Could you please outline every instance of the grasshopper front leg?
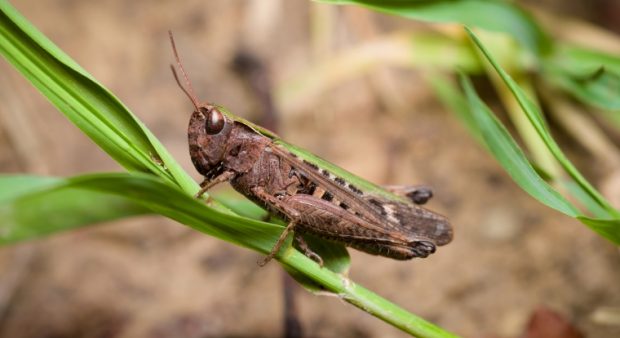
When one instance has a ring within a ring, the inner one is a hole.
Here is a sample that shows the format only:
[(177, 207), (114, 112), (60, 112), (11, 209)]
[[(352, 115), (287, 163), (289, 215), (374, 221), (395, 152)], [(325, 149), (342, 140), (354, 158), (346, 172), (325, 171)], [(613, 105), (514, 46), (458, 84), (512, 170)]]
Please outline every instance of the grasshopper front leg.
[(228, 181), (234, 177), (235, 173), (232, 171), (226, 171), (221, 174), (215, 177), (214, 179), (210, 180), (206, 179), (201, 183), (200, 184), (201, 188), (198, 192), (194, 197), (199, 198), (209, 190), (209, 189), (218, 184), (221, 183)]
[(427, 186), (421, 185), (408, 186), (406, 185), (389, 185), (384, 187), (385, 189), (397, 195), (405, 197), (409, 199), (414, 203), (420, 205), (424, 204), (433, 197), (433, 193), (431, 188)]

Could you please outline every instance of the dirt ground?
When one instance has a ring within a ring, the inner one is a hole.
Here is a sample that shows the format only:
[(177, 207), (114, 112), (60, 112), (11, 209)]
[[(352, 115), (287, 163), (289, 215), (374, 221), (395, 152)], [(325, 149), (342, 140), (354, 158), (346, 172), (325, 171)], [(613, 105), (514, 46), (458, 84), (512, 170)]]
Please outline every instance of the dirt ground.
[[(352, 251), (351, 279), (452, 332), (467, 337), (519, 337), (535, 309), (550, 308), (576, 325), (588, 337), (620, 337), (620, 326), (599, 321), (600, 313), (620, 308), (620, 257), (618, 249), (577, 222), (539, 204), (523, 192), (453, 116), (440, 105), (418, 71), (379, 69), (326, 90), (312, 99), (299, 103), (278, 98), (280, 135), (372, 181), (384, 184), (427, 183), (436, 189), (430, 207), (448, 216), (455, 227), (455, 240), (428, 259), (400, 262)], [(258, 254), (206, 236), (160, 217), (144, 217), (97, 226), (0, 249), (0, 338), (131, 337), (278, 337), (283, 333), (283, 270), (274, 262), (261, 269), (256, 264)], [(232, 70), (230, 64), (241, 49), (264, 61), (274, 86), (281, 88), (297, 74), (338, 51), (394, 29), (421, 25), (352, 8), (337, 8), (304, 1), (120, 1), (92, 2), (65, 0), (43, 1), (22, 0), (14, 4), (21, 12), (103, 84), (112, 90), (162, 141), (189, 172), (194, 173), (187, 150), (186, 129), (191, 107), (168, 70), (172, 58), (166, 30), (173, 29), (183, 59), (199, 97), (227, 106), (234, 113), (252, 119), (260, 118), (260, 102), (247, 81)], [(97, 171), (122, 170), (73, 126), (4, 61), (0, 61), (0, 99), (20, 116), (0, 125), (0, 171), (65, 176)], [(404, 333), (333, 297), (316, 296), (295, 288), (298, 312), (306, 337), (405, 337)], [(312, 26), (311, 16), (331, 18), (331, 24)]]

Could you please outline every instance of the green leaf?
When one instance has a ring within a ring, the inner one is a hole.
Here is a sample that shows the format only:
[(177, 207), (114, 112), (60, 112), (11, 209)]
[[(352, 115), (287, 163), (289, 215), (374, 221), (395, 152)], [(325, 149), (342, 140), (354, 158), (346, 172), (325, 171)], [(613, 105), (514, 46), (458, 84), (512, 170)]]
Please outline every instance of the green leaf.
[(320, 2), (335, 4), (355, 4), (383, 12), (423, 21), (445, 23), (459, 23), (489, 30), (503, 32), (511, 35), (535, 54), (546, 54), (550, 49), (551, 42), (546, 34), (536, 23), (530, 15), (512, 3), (500, 0), (437, 0), (433, 1), (425, 0), (321, 0)]
[(487, 147), (508, 173), (519, 186), (542, 203), (552, 208), (572, 217), (579, 215), (579, 211), (543, 180), (530, 164), (525, 155), (518, 146), (506, 129), (497, 119), (487, 106), (483, 103), (476, 93), (468, 77), (461, 75), (461, 83), (468, 101), (469, 108), (479, 129), (483, 139)]
[(101, 222), (150, 213), (147, 209), (125, 197), (85, 189), (66, 179), (45, 177), (2, 175), (0, 179), (0, 244), (6, 244), (35, 238), (57, 232), (76, 228)]
[(501, 67), (494, 59), (489, 52), (472, 31), (466, 27), (467, 32), (489, 62), (490, 62), (517, 100), (519, 104), (540, 137), (543, 139), (544, 143), (564, 169), (577, 184), (586, 192), (613, 218), (620, 217), (620, 212), (613, 207), (582, 175), (572, 163), (567, 158), (551, 135), (539, 109), (527, 96), (524, 92), (508, 74)]
[(151, 172), (181, 186), (188, 191), (196, 191), (198, 187), (173, 159), (159, 142), (121, 102), (33, 26), (6, 1), (0, 1), (0, 53), (54, 104), (61, 112), (113, 158), (128, 170), (136, 172)]

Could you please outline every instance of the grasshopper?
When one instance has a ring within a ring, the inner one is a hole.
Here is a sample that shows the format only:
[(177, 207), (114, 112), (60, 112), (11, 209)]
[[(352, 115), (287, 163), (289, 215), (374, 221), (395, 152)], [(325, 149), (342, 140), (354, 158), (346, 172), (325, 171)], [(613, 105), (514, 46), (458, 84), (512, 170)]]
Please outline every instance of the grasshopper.
[(436, 247), (449, 243), (452, 238), (452, 227), (445, 217), (420, 206), (432, 197), (431, 189), (421, 186), (395, 186), (381, 187), (364, 180), (277, 137), (274, 133), (230, 113), (223, 107), (208, 103), (200, 104), (197, 100), (188, 77), (182, 65), (171, 32), (170, 38), (177, 66), (182, 73), (186, 83), (185, 88), (180, 82), (174, 66), (171, 67), (175, 80), (194, 106), (188, 129), (189, 150), (193, 164), (204, 180), (196, 197), (200, 196), (217, 184), (229, 181), (233, 188), (274, 215), (286, 220), (288, 224), (271, 251), (259, 265), (264, 265), (277, 255), (290, 232), (294, 232), (297, 245), (308, 256), (322, 265), (322, 259), (308, 247), (301, 235), (307, 233), (329, 240), (341, 243), (367, 253), (402, 260), (418, 257), (424, 258), (435, 252)]

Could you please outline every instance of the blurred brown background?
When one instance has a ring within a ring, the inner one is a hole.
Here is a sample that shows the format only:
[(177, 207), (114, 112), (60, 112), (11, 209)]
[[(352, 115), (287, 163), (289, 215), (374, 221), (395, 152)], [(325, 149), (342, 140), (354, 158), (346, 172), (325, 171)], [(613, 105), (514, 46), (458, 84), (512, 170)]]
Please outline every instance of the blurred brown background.
[[(609, 315), (620, 310), (620, 257), (617, 249), (582, 225), (541, 205), (521, 191), (482, 147), (476, 143), (455, 118), (438, 103), (420, 72), (380, 67), (301, 100), (287, 99), (284, 88), (301, 72), (360, 43), (399, 29), (425, 29), (425, 25), (356, 8), (328, 6), (306, 1), (262, 0), (156, 1), (19, 1), (13, 5), (105, 86), (112, 90), (162, 141), (190, 173), (195, 173), (187, 153), (186, 126), (192, 107), (170, 75), (169, 63), (173, 60), (166, 31), (173, 29), (181, 55), (199, 97), (227, 106), (234, 113), (256, 121), (264, 120), (264, 105), (249, 80), (231, 67), (240, 50), (262, 62), (276, 94), (277, 119), (280, 136), (370, 180), (382, 184), (429, 183), (436, 191), (430, 207), (450, 216), (455, 228), (455, 241), (427, 259), (399, 262), (351, 251), (353, 262), (351, 272), (352, 279), (428, 320), (465, 337), (519, 337), (535, 309), (543, 307), (553, 310), (590, 337), (620, 337), (620, 318)], [(282, 335), (283, 308), (282, 271), (276, 262), (261, 269), (255, 264), (260, 255), (219, 241), (163, 218), (147, 217), (93, 227), (11, 247), (0, 248), (0, 338), (117, 337), (274, 337)], [(64, 176), (96, 171), (122, 170), (73, 126), (5, 62), (1, 61), (0, 171)], [(307, 337), (405, 337), (401, 332), (334, 297), (314, 296), (298, 288), (296, 294), (298, 315)], [(561, 6), (565, 14), (576, 13), (614, 28), (613, 23), (583, 2)], [(547, 9), (553, 12), (555, 1), (547, 1)]]

